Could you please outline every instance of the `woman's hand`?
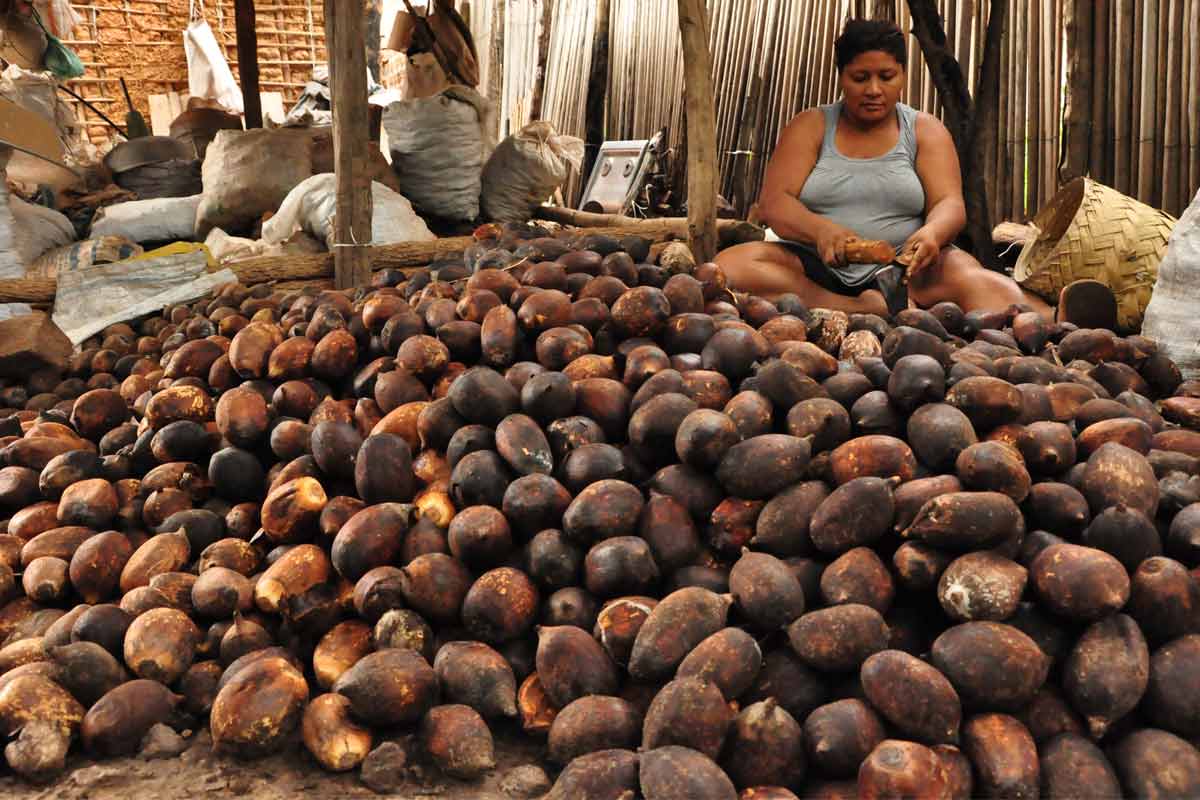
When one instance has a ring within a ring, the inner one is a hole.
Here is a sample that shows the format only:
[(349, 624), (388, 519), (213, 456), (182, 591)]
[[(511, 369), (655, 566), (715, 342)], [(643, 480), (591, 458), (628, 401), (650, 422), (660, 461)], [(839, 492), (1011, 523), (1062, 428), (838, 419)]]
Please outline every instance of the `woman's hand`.
[(907, 264), (910, 276), (919, 273), (935, 261), (941, 251), (941, 246), (934, 232), (928, 227), (922, 227), (912, 234), (902, 247), (900, 256)]
[(815, 243), (818, 255), (826, 265), (838, 264), (843, 266), (847, 263), (845, 251), (846, 240), (857, 238), (857, 234), (849, 229), (831, 222), (826, 222), (818, 231), (815, 238)]

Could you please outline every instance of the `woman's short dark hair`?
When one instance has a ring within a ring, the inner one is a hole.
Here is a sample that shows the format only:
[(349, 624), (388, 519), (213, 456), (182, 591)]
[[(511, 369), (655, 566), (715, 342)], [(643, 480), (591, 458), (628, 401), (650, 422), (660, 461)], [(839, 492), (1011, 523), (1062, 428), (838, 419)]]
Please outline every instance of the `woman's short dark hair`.
[(904, 35), (896, 24), (885, 20), (851, 19), (845, 25), (841, 34), (835, 42), (835, 55), (837, 68), (839, 73), (860, 54), (872, 51), (881, 51), (892, 55), (902, 67), (907, 62), (907, 48)]

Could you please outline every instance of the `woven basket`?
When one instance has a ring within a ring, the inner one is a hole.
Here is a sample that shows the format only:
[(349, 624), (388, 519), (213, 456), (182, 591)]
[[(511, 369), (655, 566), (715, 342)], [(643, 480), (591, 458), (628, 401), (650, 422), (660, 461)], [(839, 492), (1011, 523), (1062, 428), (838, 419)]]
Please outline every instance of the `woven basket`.
[(1090, 279), (1101, 281), (1111, 288), (1118, 301), (1118, 326), (1128, 330), (1138, 330), (1156, 280), (1158, 266), (1167, 249), (1167, 242), (1176, 219), (1088, 178), (1078, 178), (1065, 185), (1036, 216), (1031, 223), (1040, 233), (1022, 248), (1013, 276), (1023, 287), (1056, 304), (1060, 290), (1075, 280)]

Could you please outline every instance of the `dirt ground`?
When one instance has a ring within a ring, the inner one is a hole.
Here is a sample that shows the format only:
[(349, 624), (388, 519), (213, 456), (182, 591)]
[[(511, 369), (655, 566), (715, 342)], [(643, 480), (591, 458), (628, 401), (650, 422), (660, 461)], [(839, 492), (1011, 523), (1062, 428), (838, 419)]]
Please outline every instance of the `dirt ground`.
[(178, 757), (150, 760), (135, 757), (97, 761), (73, 752), (64, 775), (49, 785), (32, 785), (8, 774), (0, 775), (0, 798), (30, 800), (172, 800), (247, 797), (262, 800), (345, 798), (438, 798), (445, 800), (469, 800), (513, 797), (500, 789), (501, 780), (512, 768), (529, 764), (542, 764), (543, 743), (509, 730), (496, 732), (496, 768), (478, 782), (465, 782), (444, 776), (423, 761), (409, 767), (404, 785), (393, 793), (377, 793), (363, 784), (357, 771), (343, 774), (326, 773), (313, 761), (297, 737), (283, 753), (253, 761), (239, 761), (228, 756), (212, 754), (207, 728), (188, 737), (189, 748)]

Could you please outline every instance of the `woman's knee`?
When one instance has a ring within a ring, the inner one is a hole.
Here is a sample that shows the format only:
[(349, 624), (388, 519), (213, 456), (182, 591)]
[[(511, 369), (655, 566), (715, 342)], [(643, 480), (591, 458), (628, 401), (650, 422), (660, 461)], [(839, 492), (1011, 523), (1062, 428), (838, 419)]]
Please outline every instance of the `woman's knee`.
[(982, 281), (990, 281), (992, 277), (1003, 278), (1004, 276), (989, 271), (967, 252), (952, 246), (943, 249), (936, 262), (911, 279), (909, 286), (912, 297), (920, 306), (927, 306), (948, 300), (954, 300)]
[(782, 264), (786, 263), (786, 251), (780, 246), (766, 242), (746, 242), (720, 251), (715, 258), (715, 263), (723, 267), (737, 266), (754, 262), (772, 262)]

